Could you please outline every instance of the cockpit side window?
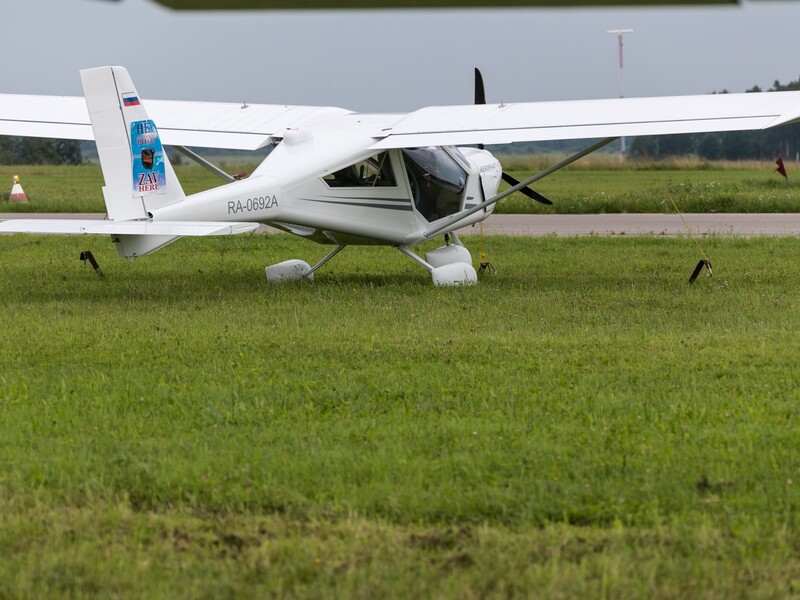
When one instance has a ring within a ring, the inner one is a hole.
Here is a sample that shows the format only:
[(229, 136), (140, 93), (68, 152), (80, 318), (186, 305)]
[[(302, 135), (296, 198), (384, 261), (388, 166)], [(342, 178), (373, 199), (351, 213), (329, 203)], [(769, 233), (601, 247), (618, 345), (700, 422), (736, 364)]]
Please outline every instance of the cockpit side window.
[(403, 149), (403, 155), (414, 204), (418, 212), (429, 222), (454, 214), (460, 210), (466, 182), (466, 171), (441, 147), (424, 147), (420, 148)]
[(394, 187), (397, 185), (388, 152), (383, 152), (327, 175), (323, 178), (329, 187), (336, 188)]

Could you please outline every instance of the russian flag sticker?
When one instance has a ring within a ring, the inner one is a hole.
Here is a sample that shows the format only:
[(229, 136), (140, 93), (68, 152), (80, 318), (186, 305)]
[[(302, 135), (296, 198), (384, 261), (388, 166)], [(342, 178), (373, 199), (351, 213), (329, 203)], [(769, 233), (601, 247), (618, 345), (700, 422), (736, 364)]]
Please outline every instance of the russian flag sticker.
[(140, 105), (139, 99), (136, 93), (123, 93), (122, 95), (123, 105), (127, 107), (132, 106), (136, 106)]

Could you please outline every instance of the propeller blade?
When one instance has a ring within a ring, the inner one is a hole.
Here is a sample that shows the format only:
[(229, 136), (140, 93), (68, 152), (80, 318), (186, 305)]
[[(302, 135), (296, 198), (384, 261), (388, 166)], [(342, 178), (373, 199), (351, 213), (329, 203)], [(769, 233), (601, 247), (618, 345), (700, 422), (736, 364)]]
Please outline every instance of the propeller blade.
[[(552, 205), (553, 203), (548, 198), (528, 187), (522, 187), (519, 191), (531, 199), (546, 205)], [(511, 186), (517, 185), (521, 182), (504, 171), (502, 173), (502, 179)]]
[(475, 79), (475, 97), (474, 104), (479, 105), (486, 104), (485, 89), (483, 80), (482, 75), (479, 69), (475, 67), (474, 71)]
[[(485, 89), (481, 71), (476, 67), (474, 70), (474, 105), (481, 105), (486, 104)], [(480, 143), (476, 146), (481, 150), (485, 149), (485, 144)]]
[[(477, 67), (474, 71), (475, 88), (474, 93), (475, 97), (474, 101), (475, 105), (482, 105), (486, 104), (485, 87), (481, 72)], [(522, 187), (519, 191), (527, 196), (531, 199), (546, 205), (552, 205), (553, 203), (543, 195), (528, 187)], [(518, 185), (520, 182), (512, 176), (505, 172), (502, 172), (502, 179), (511, 186)], [(477, 144), (478, 149), (484, 149), (484, 144)]]

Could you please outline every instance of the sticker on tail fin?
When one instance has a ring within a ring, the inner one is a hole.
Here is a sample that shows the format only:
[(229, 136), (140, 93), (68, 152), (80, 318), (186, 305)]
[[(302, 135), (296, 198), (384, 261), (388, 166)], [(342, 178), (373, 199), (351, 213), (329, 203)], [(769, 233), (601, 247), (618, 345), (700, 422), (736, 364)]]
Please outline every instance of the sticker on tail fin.
[(163, 148), (155, 124), (151, 119), (131, 122), (131, 141), (133, 184), (133, 191), (135, 196), (143, 196), (155, 194), (162, 194), (166, 192), (166, 169)]

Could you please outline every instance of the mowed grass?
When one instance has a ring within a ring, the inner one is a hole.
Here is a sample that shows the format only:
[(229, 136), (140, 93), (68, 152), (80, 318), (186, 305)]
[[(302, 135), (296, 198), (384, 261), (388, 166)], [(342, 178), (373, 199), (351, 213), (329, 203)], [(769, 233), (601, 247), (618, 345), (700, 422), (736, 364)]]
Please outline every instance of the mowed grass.
[[(602, 155), (579, 162), (538, 182), (532, 186), (552, 200), (554, 206), (544, 206), (517, 193), (497, 204), (498, 213), (673, 213), (675, 204), (683, 212), (800, 212), (800, 188), (796, 185), (792, 162), (787, 164), (791, 178), (788, 182), (774, 172), (774, 164), (762, 162), (735, 163), (727, 162), (711, 163), (694, 160), (637, 163), (633, 161), (620, 165), (615, 159)], [(85, 165), (77, 167), (31, 166), (25, 167), (0, 167), (0, 182), (7, 182), (7, 188), (0, 183), (0, 201), (8, 198), (14, 174), (19, 174), (29, 200), (28, 204), (0, 203), (0, 212), (106, 212), (101, 189), (103, 182), (99, 165)], [(192, 193), (223, 184), (222, 180), (198, 166), (178, 165), (176, 171), (185, 191)], [(515, 177), (523, 179), (557, 162), (563, 157), (554, 156), (523, 160), (519, 157), (500, 157)], [(232, 173), (253, 171), (255, 164), (223, 164), (223, 168)]]
[[(0, 212), (106, 213), (102, 190), (104, 182), (100, 165), (96, 163), (77, 166), (34, 165), (30, 166), (0, 166), (0, 182), (9, 182), (0, 186), (0, 201), (7, 201), (9, 197), (14, 175), (18, 175), (29, 202), (25, 203), (0, 202)], [(208, 171), (198, 166), (179, 166), (175, 169), (185, 193), (190, 194), (224, 184), (222, 180)], [(256, 165), (229, 165), (224, 162), (219, 164), (233, 174), (244, 171), (252, 172)]]
[[(482, 243), (498, 271), (471, 288), (435, 289), (423, 269), (390, 248), (349, 248), (322, 269), (315, 284), (267, 285), (262, 267), (293, 256), (315, 261), (328, 250), (284, 235), (248, 235), (206, 240), (182, 240), (131, 265), (119, 259), (107, 239), (2, 236), (0, 271), (0, 513), (0, 596), (7, 597), (484, 597), (775, 597), (800, 592), (800, 428), (797, 350), (800, 331), (798, 241), (792, 238), (703, 240), (716, 274), (687, 285), (698, 252), (688, 239), (625, 238), (523, 239), (489, 237)], [(90, 246), (107, 274), (102, 280), (76, 258)], [(464, 238), (474, 255), (480, 241)]]

